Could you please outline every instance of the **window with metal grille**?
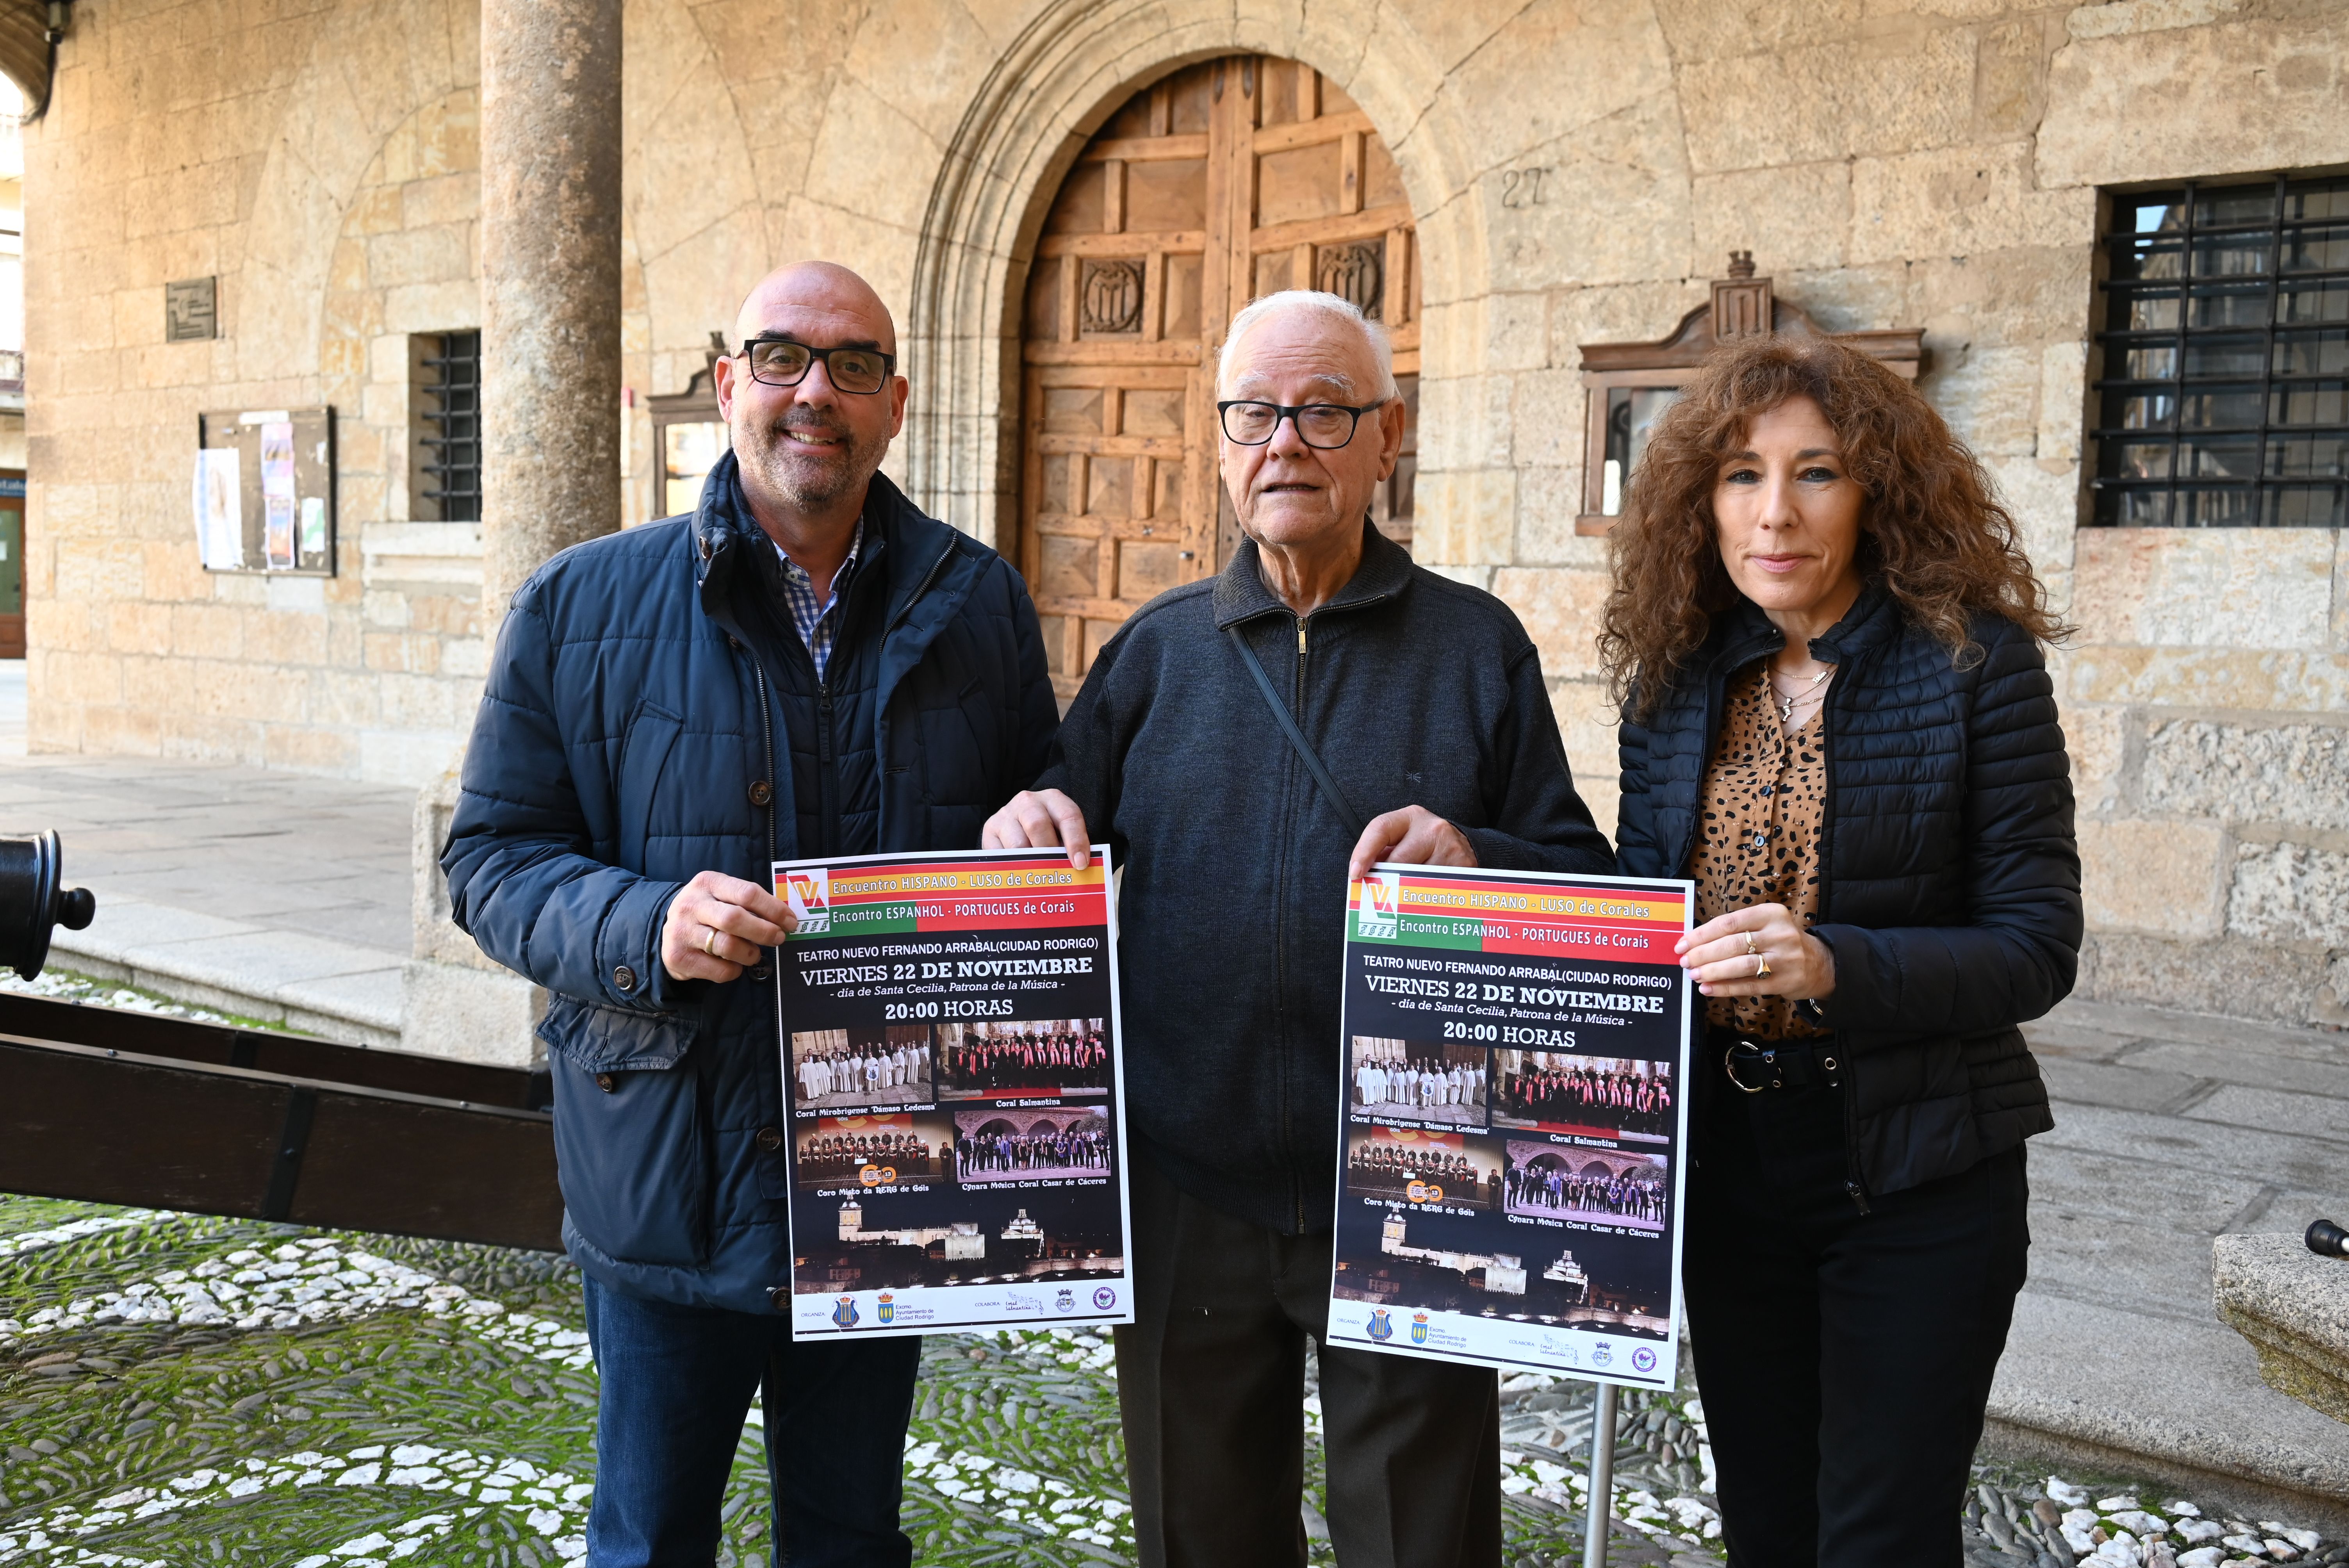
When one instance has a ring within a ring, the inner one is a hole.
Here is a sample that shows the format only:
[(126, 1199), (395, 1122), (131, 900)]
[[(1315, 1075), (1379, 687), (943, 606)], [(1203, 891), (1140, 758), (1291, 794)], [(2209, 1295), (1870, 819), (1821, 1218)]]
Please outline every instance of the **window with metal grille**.
[(2279, 176), (2251, 183), (2201, 183), (2110, 197), (2097, 418), (2094, 521), (2106, 526), (2349, 526), (2349, 179)]
[(481, 334), (476, 330), (428, 336), (418, 359), (419, 444), (427, 458), (419, 467), (418, 498), (422, 513), (444, 521), (480, 521), (481, 514)]

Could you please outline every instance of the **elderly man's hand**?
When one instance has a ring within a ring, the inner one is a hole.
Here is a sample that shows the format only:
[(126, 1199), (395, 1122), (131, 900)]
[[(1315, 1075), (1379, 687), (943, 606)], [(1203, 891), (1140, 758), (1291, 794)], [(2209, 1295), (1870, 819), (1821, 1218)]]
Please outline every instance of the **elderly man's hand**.
[(1473, 847), (1456, 827), (1421, 806), (1413, 805), (1373, 818), (1366, 826), (1352, 852), (1348, 874), (1350, 882), (1362, 879), (1378, 861), (1466, 867), (1478, 864)]
[(661, 933), (661, 959), (666, 971), (677, 980), (731, 981), (761, 961), (762, 949), (781, 944), (796, 929), (797, 918), (766, 887), (711, 871), (698, 873), (672, 898)]
[(1067, 848), (1072, 868), (1082, 871), (1089, 862), (1090, 841), (1081, 810), (1071, 797), (1057, 789), (1019, 792), (985, 823), (982, 831), (982, 849)]

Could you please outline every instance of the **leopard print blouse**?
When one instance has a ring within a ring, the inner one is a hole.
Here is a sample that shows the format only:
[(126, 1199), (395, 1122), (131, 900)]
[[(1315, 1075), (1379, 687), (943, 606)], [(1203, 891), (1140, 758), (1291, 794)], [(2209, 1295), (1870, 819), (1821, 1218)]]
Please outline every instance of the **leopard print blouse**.
[[(1718, 744), (1705, 776), (1701, 799), (1701, 832), (1692, 858), (1699, 924), (1735, 910), (1770, 902), (1785, 905), (1807, 930), (1818, 918), (1819, 862), (1825, 801), (1824, 703), (1792, 736), (1784, 731), (1764, 660), (1730, 682)], [(1791, 999), (1775, 996), (1713, 997), (1705, 1001), (1706, 1023), (1764, 1039), (1812, 1037), (1825, 1032), (1795, 1012)]]

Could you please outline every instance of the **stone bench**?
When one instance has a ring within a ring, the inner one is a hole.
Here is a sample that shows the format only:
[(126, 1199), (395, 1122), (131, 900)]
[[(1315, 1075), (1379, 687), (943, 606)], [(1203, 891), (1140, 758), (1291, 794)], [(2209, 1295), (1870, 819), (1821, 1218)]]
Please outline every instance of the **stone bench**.
[(2262, 1377), (2270, 1386), (2338, 1420), (2349, 1423), (2349, 1262), (2312, 1253), (2297, 1234), (2220, 1235), (2214, 1243), (2214, 1301), (2219, 1316), (2248, 1339), (2258, 1354)]

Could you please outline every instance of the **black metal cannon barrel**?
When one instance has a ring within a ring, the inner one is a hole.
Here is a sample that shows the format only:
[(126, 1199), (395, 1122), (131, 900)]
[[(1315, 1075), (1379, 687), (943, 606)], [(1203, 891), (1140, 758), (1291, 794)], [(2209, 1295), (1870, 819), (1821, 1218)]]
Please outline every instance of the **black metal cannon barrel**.
[(72, 930), (85, 929), (95, 916), (95, 897), (87, 890), (62, 887), (62, 847), (57, 834), (52, 830), (29, 838), (0, 838), (0, 961), (28, 979), (36, 978), (45, 965), (55, 926), (62, 924)]

